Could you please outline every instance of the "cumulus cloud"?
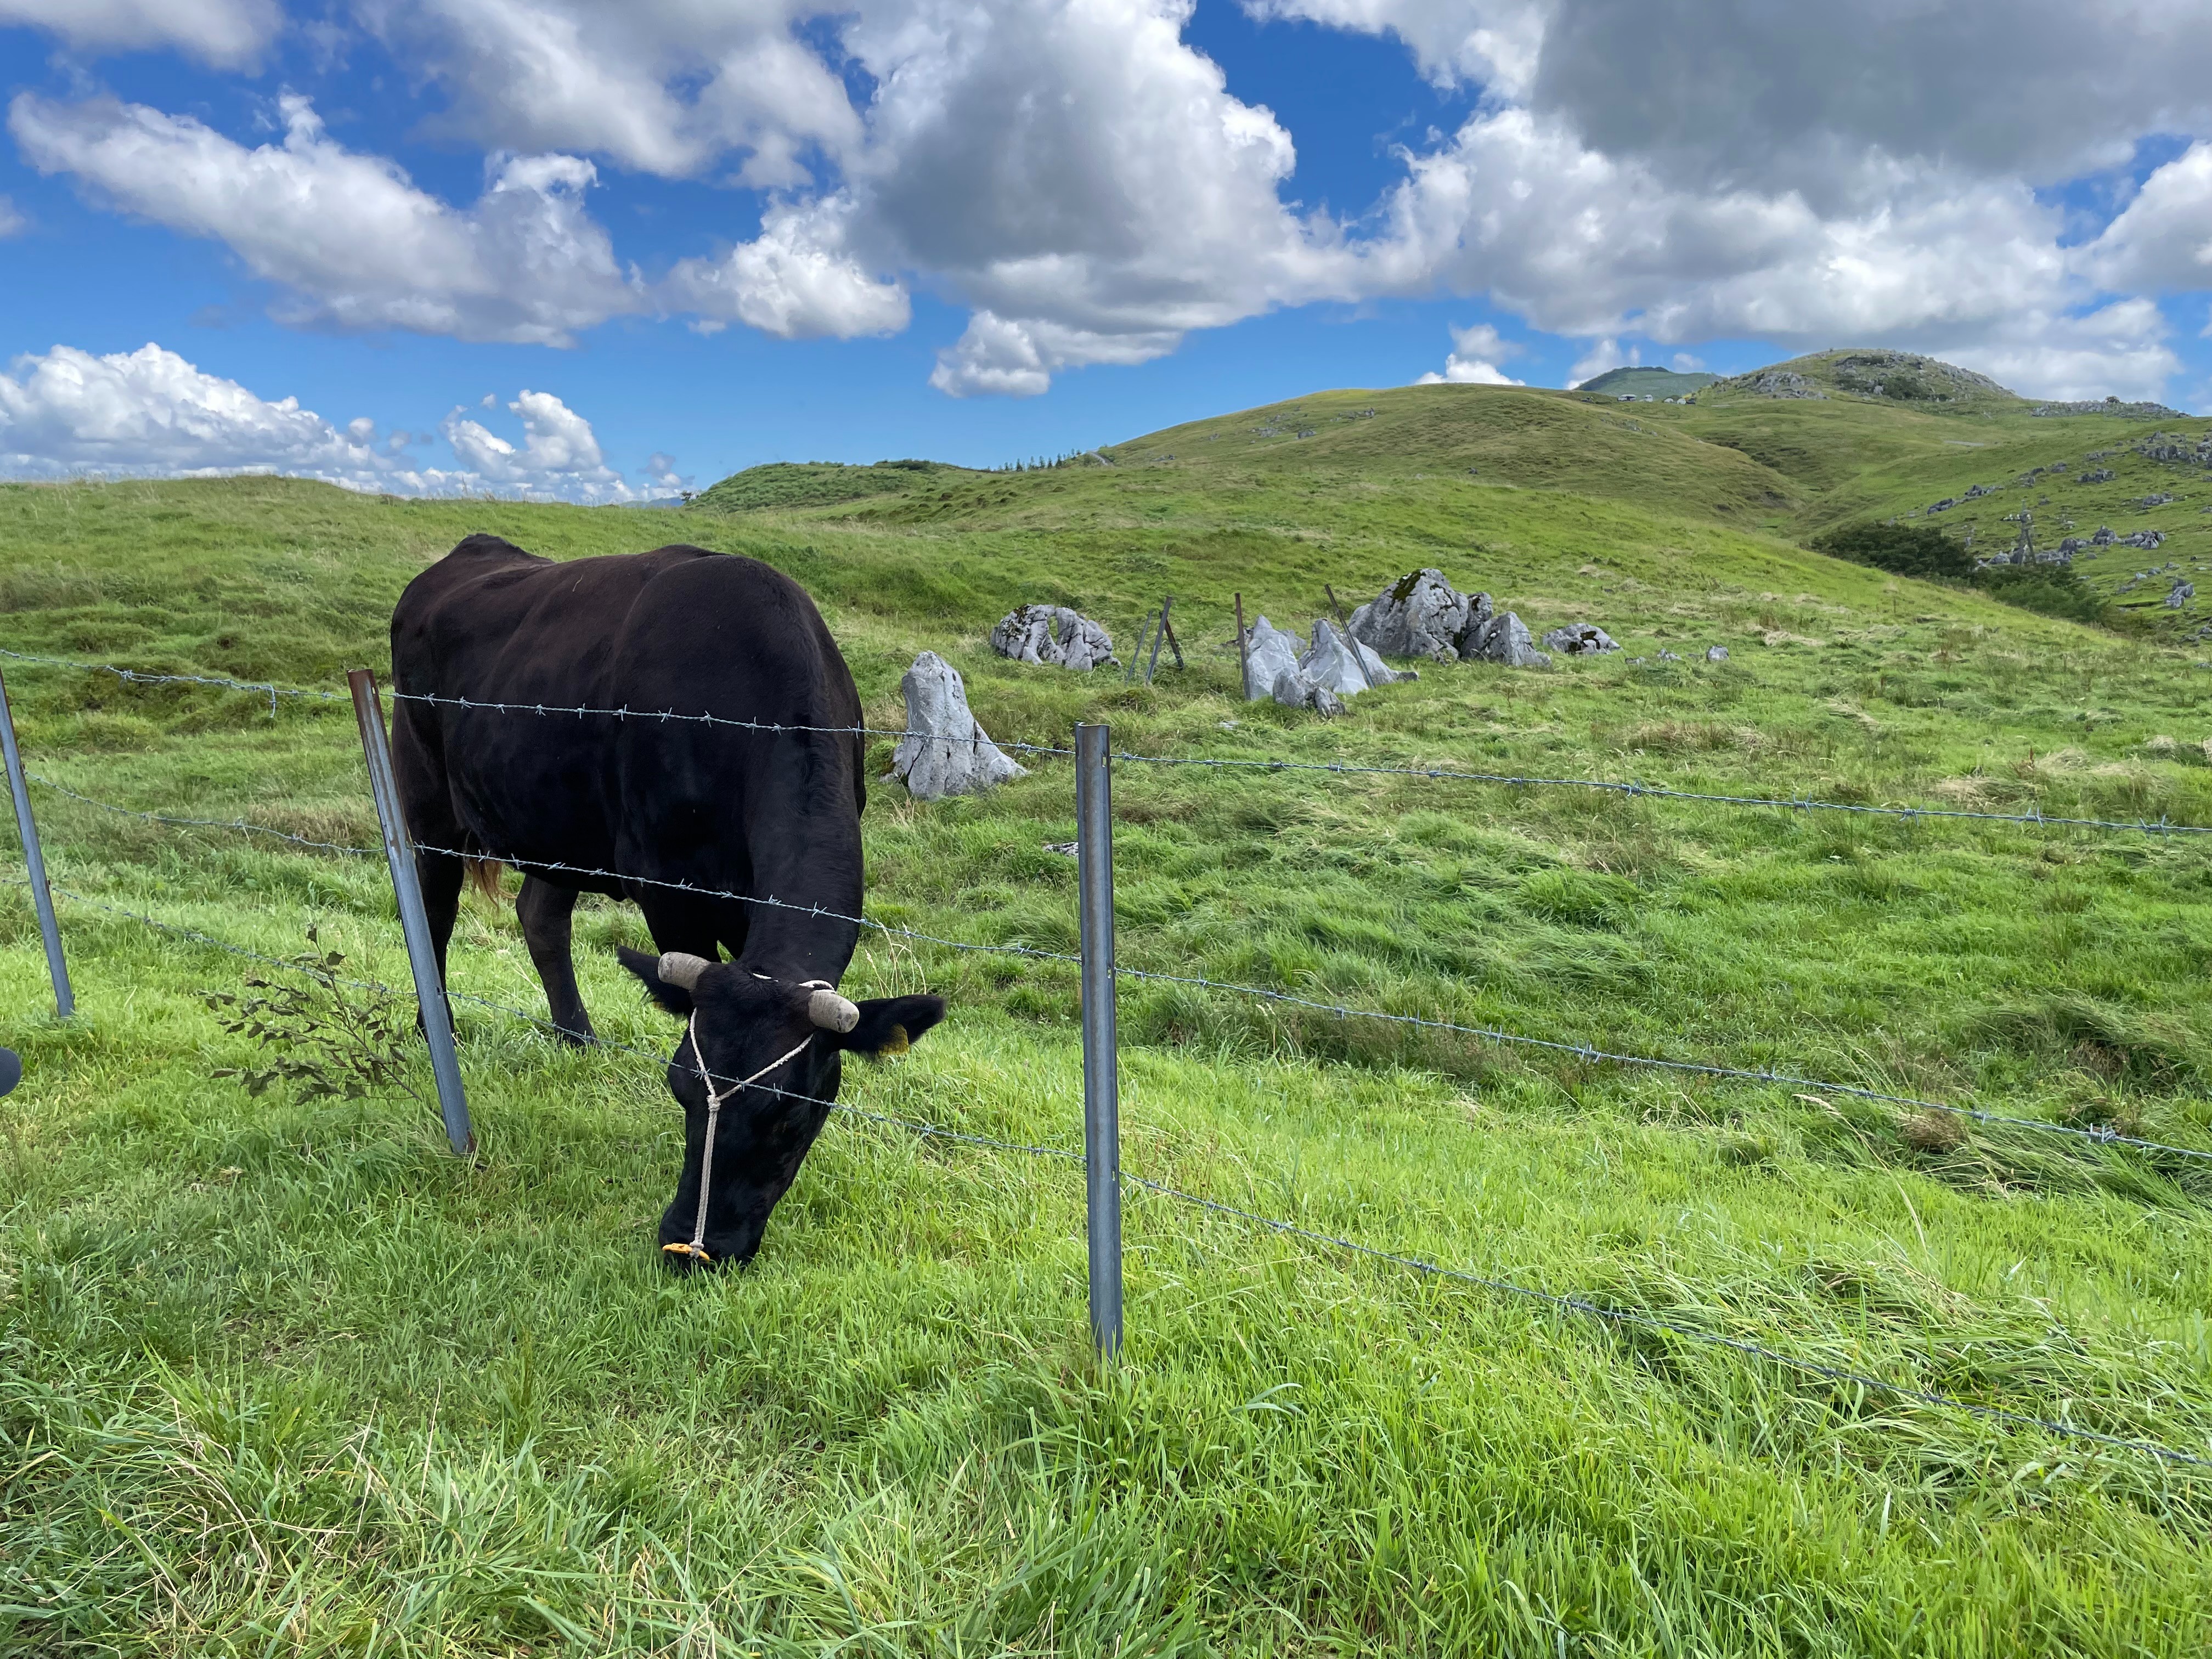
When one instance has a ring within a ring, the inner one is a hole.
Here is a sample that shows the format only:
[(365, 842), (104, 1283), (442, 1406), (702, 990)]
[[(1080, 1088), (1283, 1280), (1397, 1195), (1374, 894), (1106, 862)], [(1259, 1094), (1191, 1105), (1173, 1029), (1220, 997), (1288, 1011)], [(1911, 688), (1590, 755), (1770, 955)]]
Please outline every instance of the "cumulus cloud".
[(1278, 193), (1296, 163), (1291, 137), (1268, 111), (1231, 96), (1220, 69), (1180, 39), (1189, 8), (1181, 0), (1016, 0), (987, 9), (943, 0), (913, 0), (861, 13), (846, 42), (878, 83), (867, 146), (846, 168), (855, 213), (849, 240), (884, 262), (932, 273), (935, 286), (969, 302), (975, 313), (965, 337), (941, 356), (932, 382), (947, 392), (1036, 392), (1060, 368), (1142, 361), (1170, 349), (1186, 330), (1221, 325), (1280, 305), (1352, 293), (1356, 266), (1333, 223), (1291, 213)]
[(2199, 142), (2150, 174), (2130, 204), (2082, 253), (2086, 266), (2101, 286), (2112, 290), (2200, 290), (2212, 286), (2212, 143)]
[(761, 234), (715, 260), (684, 259), (672, 272), (664, 292), (672, 305), (705, 319), (711, 328), (732, 319), (784, 338), (829, 335), (842, 338), (900, 331), (910, 319), (910, 301), (902, 283), (874, 276), (846, 251), (846, 234), (854, 209), (850, 198), (841, 197), (805, 204), (779, 204), (763, 215)]
[(811, 149), (838, 158), (860, 141), (862, 125), (838, 76), (792, 32), (812, 8), (781, 0), (630, 0), (617, 8), (593, 0), (362, 0), (361, 15), (389, 46), (449, 94), (452, 104), (434, 127), (497, 148), (587, 151), (609, 156), (627, 168), (667, 176), (697, 175), (742, 151), (739, 179), (755, 186), (786, 187), (810, 182), (804, 158)]
[(169, 47), (219, 66), (246, 66), (256, 60), (281, 28), (283, 19), (277, 0), (0, 0), (0, 27), (28, 26), (55, 33), (73, 48), (94, 51)]
[(1521, 386), (1526, 383), (1510, 378), (1497, 367), (1494, 359), (1516, 352), (1521, 348), (1503, 339), (1493, 325), (1478, 324), (1465, 329), (1453, 329), (1454, 348), (1442, 373), (1429, 371), (1419, 377), (1413, 384), (1423, 385), (1450, 383)]
[(373, 418), (356, 417), (341, 428), (289, 397), (270, 402), (234, 380), (205, 373), (177, 354), (150, 343), (134, 352), (97, 356), (64, 345), (18, 359), (0, 380), (0, 471), (15, 477), (45, 477), (88, 471), (114, 475), (179, 477), (265, 473), (313, 478), (361, 490), (417, 495), (493, 494), (590, 503), (664, 498), (679, 493), (685, 484), (665, 454), (653, 457), (643, 484), (633, 486), (606, 465), (590, 424), (550, 394), (525, 391), (509, 407), (522, 420), (526, 441), (519, 449), (472, 421), (448, 416), (445, 432), (461, 465), (447, 470), (424, 465), (410, 453), (413, 438), (403, 430), (380, 435)]
[(1625, 354), (1616, 338), (1607, 337), (1595, 342), (1573, 364), (1568, 373), (1567, 385), (1573, 388), (1615, 368), (1638, 365), (1641, 362), (1641, 349), (1632, 345)]
[[(1196, 330), (1320, 300), (1468, 295), (1572, 339), (1680, 347), (1717, 337), (1765, 339), (1784, 351), (1844, 343), (1898, 344), (2014, 365), (2024, 386), (2079, 387), (2100, 362), (2113, 391), (2143, 391), (2172, 359), (2162, 328), (2125, 301), (2212, 282), (2212, 149), (2200, 142), (2154, 172), (2108, 227), (2083, 233), (2044, 186), (2127, 165), (2143, 135), (2212, 129), (2212, 40), (2197, 0), (2120, 0), (2090, 16), (2071, 0), (1832, 0), (1816, 9), (1760, 0), (1241, 0), (1249, 15), (1395, 38), (1430, 79), (1474, 95), (1469, 114), (1399, 152), (1402, 180), (1348, 225), (1285, 204), (1293, 137), (1183, 39), (1193, 0), (859, 0), (833, 15), (811, 0), (341, 0), (447, 104), (431, 131), (480, 143), (494, 157), (475, 204), (440, 202), (388, 161), (333, 144), (303, 100), (284, 101), (284, 140), (249, 149), (189, 118), (108, 100), (16, 100), (11, 125), (27, 159), (136, 214), (224, 243), (283, 292), (277, 313), (290, 322), (560, 344), (611, 316), (649, 310), (793, 337), (879, 335), (908, 326), (915, 289), (967, 306), (967, 329), (939, 353), (931, 380), (948, 394), (1036, 395), (1066, 368), (1156, 358)], [(653, 284), (623, 266), (583, 203), (597, 175), (588, 155), (624, 169), (773, 191), (759, 224)], [(0, 17), (139, 19), (156, 14), (142, 0), (0, 0)], [(264, 0), (177, 0), (161, 12), (173, 39), (216, 16), (273, 19)], [(1497, 352), (1455, 346), (1438, 379), (1504, 377)]]
[(576, 331), (646, 304), (641, 283), (617, 267), (606, 233), (587, 216), (582, 197), (597, 176), (591, 162), (564, 155), (521, 155), (496, 160), (487, 189), (471, 210), (458, 211), (416, 188), (393, 162), (348, 151), (329, 139), (307, 100), (288, 95), (280, 101), (287, 133), (283, 143), (248, 149), (194, 119), (104, 98), (61, 104), (27, 93), (10, 105), (9, 127), (27, 160), (44, 173), (68, 174), (126, 210), (186, 234), (225, 241), (253, 271), (284, 290), (276, 314), (291, 324), (351, 330), (396, 328), (464, 338), (567, 345)]
[(679, 493), (684, 486), (670, 457), (657, 453), (648, 463), (647, 485), (635, 489), (607, 465), (591, 424), (555, 395), (525, 389), (506, 407), (521, 421), (525, 442), (519, 447), (453, 409), (440, 428), (461, 465), (461, 476), (500, 493), (532, 499), (595, 503), (664, 497)]

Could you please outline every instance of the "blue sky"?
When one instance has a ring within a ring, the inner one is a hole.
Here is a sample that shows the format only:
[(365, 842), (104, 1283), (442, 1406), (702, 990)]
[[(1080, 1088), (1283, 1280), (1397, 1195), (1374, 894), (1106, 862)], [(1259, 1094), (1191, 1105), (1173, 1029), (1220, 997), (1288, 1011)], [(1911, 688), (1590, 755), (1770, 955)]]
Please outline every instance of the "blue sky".
[[(276, 468), (372, 487), (635, 500), (765, 460), (927, 455), (978, 465), (1091, 445), (1326, 386), (1401, 385), (1425, 374), (1557, 386), (1620, 360), (1737, 370), (1832, 343), (1934, 350), (2040, 397), (2159, 397), (2188, 409), (2212, 405), (2212, 53), (2191, 6), (2147, 0), (2092, 32), (2056, 4), (1917, 5), (1847, 0), (1814, 10), (1748, 0), (1003, 0), (981, 9), (908, 0), (826, 14), (787, 0), (0, 0), (0, 470), (18, 475)], [(1936, 72), (1955, 40), (1986, 53), (2000, 28), (2018, 61), (1969, 78)], [(2043, 96), (2065, 98), (2065, 123), (2035, 113)]]

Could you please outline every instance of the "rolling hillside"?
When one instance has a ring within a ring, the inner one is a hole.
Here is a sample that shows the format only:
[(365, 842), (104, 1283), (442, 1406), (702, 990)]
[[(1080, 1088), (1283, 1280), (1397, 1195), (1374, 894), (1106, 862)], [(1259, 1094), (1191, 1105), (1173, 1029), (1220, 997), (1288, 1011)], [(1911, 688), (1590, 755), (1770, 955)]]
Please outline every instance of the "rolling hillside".
[[(524, 1018), (543, 1006), (510, 905), (467, 901), (452, 968), (479, 1156), (447, 1153), (411, 1043), (359, 1098), (246, 1086), (266, 1054), (208, 1006), (310, 945), (368, 986), (407, 982), (375, 838), (349, 708), (4, 659), (81, 1006), (57, 1022), (22, 888), (0, 887), (0, 1033), (29, 1067), (0, 1110), (0, 1651), (998, 1653), (2185, 1656), (2212, 1644), (2212, 1485), (2189, 1457), (2212, 1458), (2212, 1165), (2103, 1133), (2212, 1152), (2212, 848), (2135, 824), (2212, 823), (2212, 671), (2153, 635), (2085, 627), (1809, 552), (1803, 536), (1996, 483), (2086, 519), (2155, 481), (2186, 497), (2202, 470), (2136, 449), (2159, 422), (1709, 388), (1689, 407), (1505, 387), (1333, 393), (1178, 428), (1035, 473), (915, 467), (755, 469), (682, 510), (380, 500), (282, 479), (0, 486), (0, 648), (33, 655), (328, 689), (349, 665), (383, 666), (391, 604), (410, 577), (474, 530), (564, 558), (686, 540), (769, 561), (817, 597), (880, 731), (902, 721), (899, 676), (923, 648), (947, 657), (994, 737), (1049, 745), (1103, 720), (1123, 756), (1401, 768), (1397, 773), (1115, 763), (1116, 921), (1121, 994), (1127, 1207), (1128, 1344), (1102, 1367), (1085, 1328), (1074, 976), (1075, 921), (1071, 774), (1050, 754), (990, 796), (921, 805), (874, 781), (863, 821), (872, 919), (848, 992), (942, 992), (952, 1017), (898, 1063), (848, 1068), (843, 1103), (747, 1271), (673, 1280), (651, 1246), (684, 1135), (663, 1073), (680, 1029), (642, 1005), (611, 950), (648, 943), (635, 909), (587, 899), (575, 919), (580, 979), (609, 1048), (562, 1050)], [(1544, 627), (1596, 621), (1626, 649), (1538, 672), (1433, 663), (1328, 720), (1237, 698), (1231, 597), (1294, 628), (1428, 564)], [(1078, 605), (1122, 641), (1170, 592), (1188, 664), (1145, 683), (1015, 665), (987, 650), (992, 622), (1025, 599)], [(1421, 774), (1659, 784), (1700, 794), (2103, 818), (2123, 830), (1756, 806)], [(1606, 1052), (1780, 1073), (1823, 1083), (1638, 1069)], [(1344, 1250), (1329, 1238), (1452, 1267), (1474, 1282)], [(1160, 1188), (1305, 1229), (1273, 1231)]]

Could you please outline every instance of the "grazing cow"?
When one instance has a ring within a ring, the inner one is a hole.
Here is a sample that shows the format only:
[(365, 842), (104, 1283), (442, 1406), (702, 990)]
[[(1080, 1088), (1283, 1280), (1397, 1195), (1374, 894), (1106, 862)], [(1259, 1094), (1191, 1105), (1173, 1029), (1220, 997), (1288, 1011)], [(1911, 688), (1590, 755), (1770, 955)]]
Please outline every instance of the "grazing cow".
[[(945, 1003), (931, 995), (848, 1001), (834, 990), (855, 951), (863, 890), (860, 706), (848, 669), (812, 602), (790, 579), (757, 561), (684, 545), (558, 563), (478, 533), (410, 581), (393, 612), (394, 761), (410, 832), (422, 852), (418, 864), (441, 970), (465, 874), (495, 882), (498, 860), (524, 874), (517, 911), (557, 1030), (572, 1042), (592, 1040), (570, 957), (571, 914), (580, 892), (602, 893), (636, 902), (662, 956), (617, 952), (656, 1004), (688, 1022), (667, 1076), (687, 1118), (686, 1161), (659, 1237), (676, 1262), (749, 1261), (837, 1095), (842, 1053), (897, 1053), (944, 1017)], [(662, 712), (825, 730), (792, 732), (653, 717)], [(625, 716), (502, 711), (468, 704), (627, 710)], [(683, 884), (746, 896), (718, 897), (653, 883)]]

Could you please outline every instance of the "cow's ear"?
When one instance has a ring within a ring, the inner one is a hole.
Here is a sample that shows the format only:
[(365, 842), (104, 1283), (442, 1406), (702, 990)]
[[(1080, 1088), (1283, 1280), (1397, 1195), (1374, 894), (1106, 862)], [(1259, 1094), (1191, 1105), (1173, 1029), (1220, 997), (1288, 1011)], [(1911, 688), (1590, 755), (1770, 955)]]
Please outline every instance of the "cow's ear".
[(619, 945), (616, 952), (623, 967), (640, 980), (650, 999), (668, 1012), (681, 1017), (687, 1017), (692, 1012), (694, 1005), (690, 992), (684, 987), (661, 979), (659, 957)]
[(853, 1030), (835, 1038), (839, 1048), (875, 1058), (883, 1058), (902, 1053), (945, 1018), (947, 1005), (941, 997), (922, 994), (883, 999), (870, 999), (858, 1002), (859, 1019)]

